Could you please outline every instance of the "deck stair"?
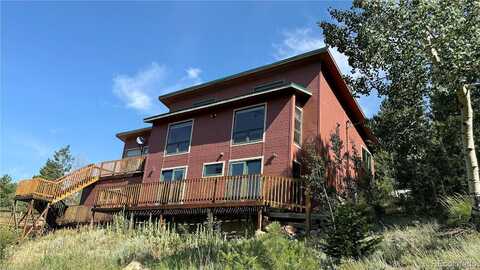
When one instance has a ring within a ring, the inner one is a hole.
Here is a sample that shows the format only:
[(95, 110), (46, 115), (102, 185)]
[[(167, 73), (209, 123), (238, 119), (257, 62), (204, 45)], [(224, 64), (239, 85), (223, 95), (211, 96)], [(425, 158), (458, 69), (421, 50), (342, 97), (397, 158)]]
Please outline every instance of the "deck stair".
[[(44, 218), (49, 226), (55, 226), (55, 219), (63, 214), (67, 206), (63, 204), (63, 200), (106, 177), (119, 176), (141, 172), (143, 171), (145, 156), (140, 157), (136, 157), (98, 163), (88, 165), (73, 171), (66, 175), (55, 180), (48, 180), (41, 178), (36, 178), (27, 180), (19, 181), (15, 196), (15, 201), (24, 201), (29, 202), (29, 209), (21, 221), (24, 219), (26, 224), (29, 215), (33, 217), (33, 209), (40, 213), (40, 218)], [(32, 225), (35, 226), (35, 220)]]

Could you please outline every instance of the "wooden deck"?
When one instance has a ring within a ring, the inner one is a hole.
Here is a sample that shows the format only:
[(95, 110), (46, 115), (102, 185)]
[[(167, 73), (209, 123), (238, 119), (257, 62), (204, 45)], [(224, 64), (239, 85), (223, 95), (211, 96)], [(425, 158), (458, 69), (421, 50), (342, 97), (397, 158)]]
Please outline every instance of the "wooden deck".
[(259, 175), (245, 175), (243, 176), (229, 176), (193, 179), (164, 182), (145, 183), (106, 188), (98, 192), (94, 207), (95, 211), (114, 211), (122, 209), (129, 210), (140, 210), (212, 208), (224, 208), (254, 206), (265, 206), (299, 212), (303, 212), (305, 208), (303, 181), (287, 177)]
[(145, 156), (136, 157), (104, 162), (97, 164), (91, 164), (74, 171), (58, 179), (52, 181), (39, 178), (19, 181), (16, 191), (15, 200), (41, 200), (53, 203), (60, 201), (73, 194), (94, 183), (103, 177), (115, 176), (120, 175), (130, 174), (143, 171)]

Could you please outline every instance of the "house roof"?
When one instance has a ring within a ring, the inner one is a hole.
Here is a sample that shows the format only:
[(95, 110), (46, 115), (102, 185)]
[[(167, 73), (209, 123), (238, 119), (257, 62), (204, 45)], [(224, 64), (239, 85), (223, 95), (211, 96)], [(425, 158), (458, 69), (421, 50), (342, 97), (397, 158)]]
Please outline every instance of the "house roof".
[(231, 75), (204, 83), (186, 88), (176, 91), (165, 94), (158, 97), (161, 102), (168, 106), (171, 104), (171, 99), (176, 98), (185, 94), (194, 92), (198, 90), (202, 90), (213, 87), (217, 87), (224, 84), (230, 83), (238, 79), (242, 79), (249, 76), (254, 75), (254, 76), (265, 72), (270, 72), (276, 69), (283, 68), (291, 64), (297, 64), (303, 60), (309, 60), (322, 54), (328, 52), (328, 47), (324, 47), (319, 49), (298, 55), (285, 59), (266, 65), (251, 69), (246, 71)]
[(132, 130), (121, 132), (116, 134), (116, 137), (123, 141), (124, 141), (127, 139), (135, 136), (136, 137), (142, 135), (144, 135), (150, 132), (152, 128), (150, 127), (145, 127), (147, 128), (143, 128)]
[(219, 107), (237, 102), (243, 101), (249, 99), (256, 98), (281, 92), (292, 91), (301, 97), (308, 98), (312, 95), (308, 89), (295, 83), (289, 82), (282, 82), (270, 85), (262, 86), (260, 90), (254, 91), (248, 94), (243, 95), (218, 101), (203, 105), (191, 107), (176, 111), (157, 115), (145, 118), (143, 122), (151, 123), (157, 120), (171, 118), (171, 117), (185, 115), (191, 113), (195, 113), (203, 110), (208, 109)]
[[(338, 66), (328, 48), (324, 47), (319, 49), (288, 58), (271, 64), (255, 68), (236, 74), (180, 90), (159, 96), (159, 100), (166, 105), (169, 106), (177, 100), (181, 98), (185, 95), (193, 94), (199, 91), (204, 91), (221, 88), (225, 86), (263, 74), (273, 72), (293, 66), (316, 61), (321, 61), (322, 65), (322, 69), (325, 73), (330, 78), (334, 85), (333, 89), (337, 97), (345, 110), (351, 119), (353, 124), (357, 129), (363, 138), (377, 145), (378, 141), (371, 131), (365, 124), (366, 118), (356, 99), (351, 95), (351, 91), (343, 78)], [(176, 115), (199, 110), (199, 109), (211, 107), (232, 101), (228, 99), (206, 105), (194, 107), (168, 113), (145, 118), (143, 122), (150, 123), (155, 120), (167, 118)], [(247, 98), (259, 93), (254, 93), (243, 96), (231, 99), (243, 98)], [(296, 84), (297, 89), (300, 88), (309, 93), (306, 89)], [(265, 94), (264, 91), (259, 94)]]

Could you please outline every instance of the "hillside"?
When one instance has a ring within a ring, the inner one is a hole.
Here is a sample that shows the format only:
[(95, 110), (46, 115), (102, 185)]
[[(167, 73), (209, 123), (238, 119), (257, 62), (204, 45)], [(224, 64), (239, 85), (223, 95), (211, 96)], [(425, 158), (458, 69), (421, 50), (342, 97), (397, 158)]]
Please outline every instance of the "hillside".
[[(290, 240), (282, 233), (279, 224), (270, 225), (268, 233), (253, 237), (227, 240), (219, 234), (199, 229), (196, 233), (180, 234), (153, 224), (137, 230), (129, 230), (118, 223), (106, 228), (88, 228), (60, 230), (37, 239), (29, 240), (16, 246), (10, 246), (1, 269), (12, 270), (43, 269), (47, 270), (80, 269), (123, 269), (134, 260), (149, 269), (326, 269), (332, 267), (332, 262), (317, 247), (321, 243), (321, 239), (313, 239), (308, 243), (298, 240)], [(443, 231), (435, 222), (426, 224), (392, 228), (383, 232), (383, 241), (374, 253), (360, 261), (346, 260), (337, 265), (340, 269), (413, 269), (474, 269), (480, 266), (480, 234), (467, 230)]]

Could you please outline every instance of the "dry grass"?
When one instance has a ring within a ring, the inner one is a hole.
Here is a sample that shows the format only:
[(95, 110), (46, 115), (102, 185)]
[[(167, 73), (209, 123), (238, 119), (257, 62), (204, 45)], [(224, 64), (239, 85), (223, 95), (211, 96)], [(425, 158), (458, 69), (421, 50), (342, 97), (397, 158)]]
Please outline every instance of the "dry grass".
[(84, 228), (77, 230), (60, 230), (40, 238), (27, 241), (17, 246), (13, 246), (8, 249), (7, 256), (0, 269), (12, 270), (31, 269), (53, 270), (76, 269), (121, 269), (134, 259), (153, 269), (329, 269), (333, 267), (343, 269), (480, 269), (480, 233), (471, 231), (459, 230), (454, 233), (445, 233), (435, 222), (415, 226), (397, 227), (386, 230), (383, 234), (384, 240), (379, 247), (372, 255), (357, 261), (349, 260), (343, 261), (340, 265), (332, 266), (330, 260), (321, 252), (310, 247), (302, 241), (288, 240), (281, 232), (277, 223), (269, 226), (269, 233), (257, 237), (226, 240), (219, 234), (200, 229), (196, 232), (182, 235), (153, 224), (137, 230), (129, 230), (120, 222), (108, 228)]

